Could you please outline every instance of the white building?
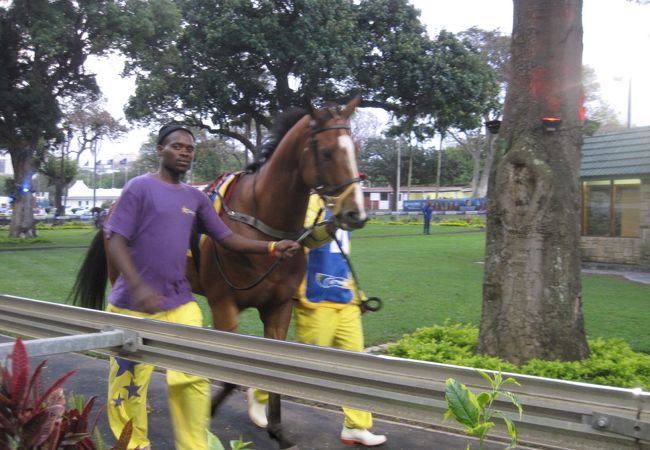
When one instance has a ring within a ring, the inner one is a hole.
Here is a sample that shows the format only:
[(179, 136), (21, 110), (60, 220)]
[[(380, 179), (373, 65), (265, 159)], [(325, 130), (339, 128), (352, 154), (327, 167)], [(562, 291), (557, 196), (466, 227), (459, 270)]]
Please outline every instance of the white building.
[[(112, 202), (118, 199), (123, 189), (113, 188), (99, 188), (94, 191), (85, 184), (83, 180), (76, 180), (73, 185), (69, 188), (65, 203), (65, 207), (77, 207), (92, 208), (93, 206), (101, 207), (102, 204), (106, 202)], [(93, 204), (93, 197), (94, 199), (94, 206)]]
[(8, 151), (0, 150), (0, 176), (13, 176), (13, 168), (10, 155)]

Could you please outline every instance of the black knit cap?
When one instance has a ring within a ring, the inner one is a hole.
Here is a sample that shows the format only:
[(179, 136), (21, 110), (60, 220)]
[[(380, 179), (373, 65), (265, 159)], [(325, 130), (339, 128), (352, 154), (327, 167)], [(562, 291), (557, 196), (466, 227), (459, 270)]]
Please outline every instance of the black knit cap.
[(178, 130), (182, 130), (190, 134), (194, 138), (192, 131), (184, 125), (179, 123), (171, 123), (165, 125), (161, 127), (158, 134), (157, 143), (159, 145), (161, 145), (166, 136)]

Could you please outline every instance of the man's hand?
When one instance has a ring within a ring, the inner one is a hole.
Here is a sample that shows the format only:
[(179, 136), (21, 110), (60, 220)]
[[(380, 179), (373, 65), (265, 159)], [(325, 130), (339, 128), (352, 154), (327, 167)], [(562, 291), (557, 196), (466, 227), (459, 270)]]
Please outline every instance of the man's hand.
[(136, 309), (146, 313), (152, 314), (160, 311), (163, 304), (163, 299), (162, 295), (152, 288), (144, 283), (140, 283), (135, 287), (131, 289), (131, 293), (133, 301), (133, 304)]
[(280, 240), (275, 246), (273, 254), (279, 259), (283, 259), (292, 257), (301, 247), (297, 242), (290, 240)]

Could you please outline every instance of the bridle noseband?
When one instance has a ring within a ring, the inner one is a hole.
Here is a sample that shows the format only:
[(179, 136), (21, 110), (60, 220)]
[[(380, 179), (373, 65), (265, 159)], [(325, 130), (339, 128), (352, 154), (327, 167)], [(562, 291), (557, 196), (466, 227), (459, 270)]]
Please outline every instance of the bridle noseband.
[(343, 203), (348, 196), (353, 192), (355, 183), (359, 183), (364, 179), (361, 176), (355, 177), (333, 185), (326, 185), (321, 174), (321, 170), (318, 145), (318, 140), (314, 137), (319, 133), (335, 129), (352, 130), (348, 122), (315, 128), (316, 122), (312, 119), (310, 126), (309, 147), (311, 150), (314, 158), (316, 171), (316, 186), (312, 189), (321, 197), (333, 216), (335, 216), (341, 211)]

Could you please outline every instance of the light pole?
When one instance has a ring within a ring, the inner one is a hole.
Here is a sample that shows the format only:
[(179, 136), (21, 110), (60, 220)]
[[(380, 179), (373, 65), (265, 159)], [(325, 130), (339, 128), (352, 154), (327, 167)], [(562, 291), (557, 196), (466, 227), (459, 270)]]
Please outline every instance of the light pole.
[(97, 144), (97, 140), (93, 140), (91, 149), (93, 154), (94, 159), (93, 170), (93, 208), (95, 208), (96, 200), (97, 177), (97, 150), (98, 145)]
[(397, 142), (397, 172), (396, 179), (396, 193), (395, 208), (398, 213), (400, 209), (399, 205), (400, 195), (401, 171), (401, 141), (398, 137)]
[[(632, 104), (631, 106), (632, 98), (632, 77), (628, 76), (627, 100), (627, 119), (626, 124), (628, 129), (631, 128), (631, 122)], [(623, 81), (624, 77), (617, 77), (613, 77), (615, 81)]]
[(628, 90), (627, 111), (627, 129), (631, 128), (631, 112), (632, 90), (632, 80), (631, 75), (628, 79)]

